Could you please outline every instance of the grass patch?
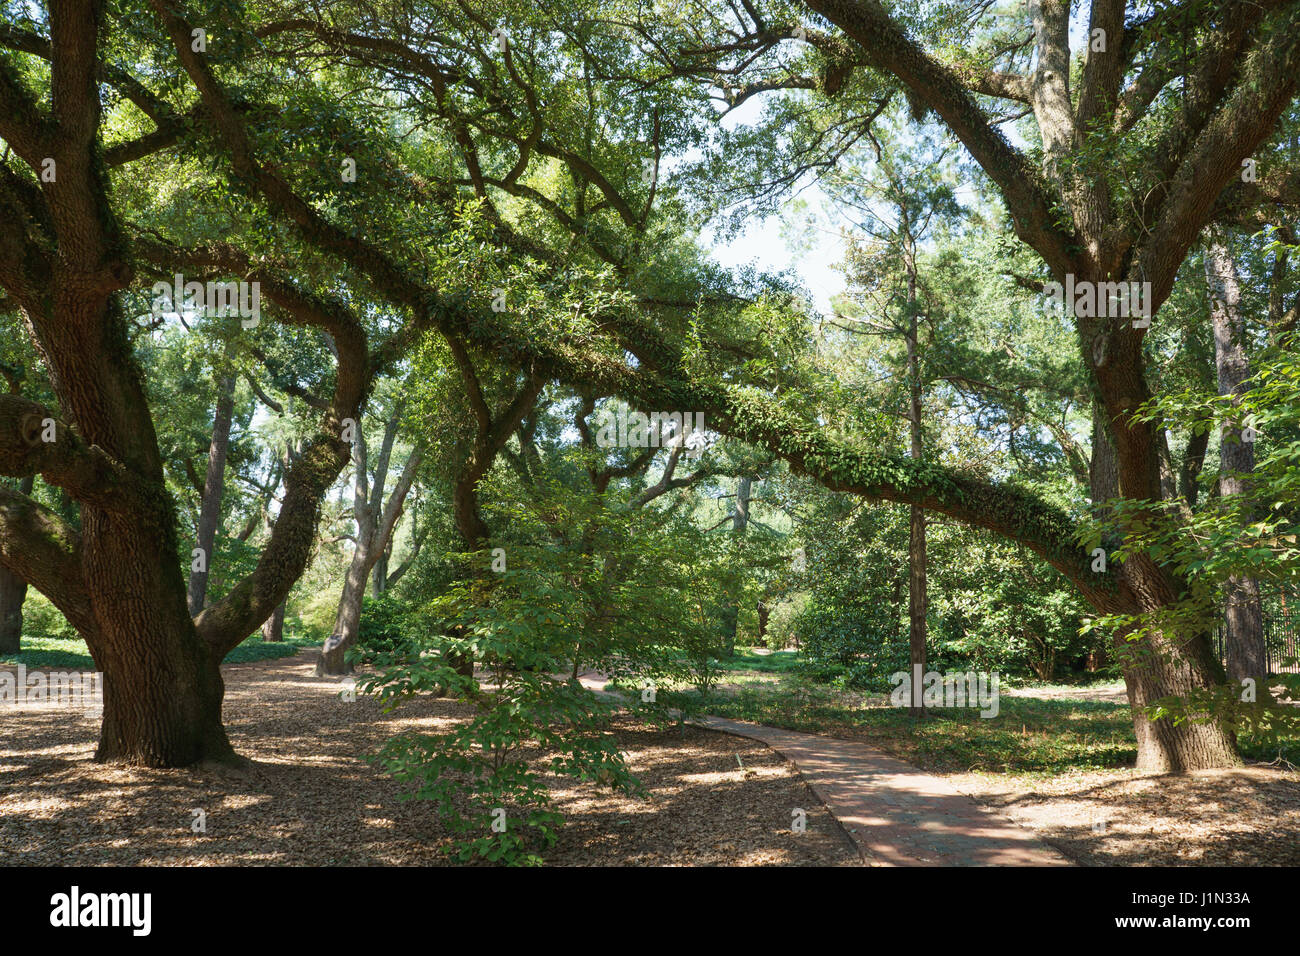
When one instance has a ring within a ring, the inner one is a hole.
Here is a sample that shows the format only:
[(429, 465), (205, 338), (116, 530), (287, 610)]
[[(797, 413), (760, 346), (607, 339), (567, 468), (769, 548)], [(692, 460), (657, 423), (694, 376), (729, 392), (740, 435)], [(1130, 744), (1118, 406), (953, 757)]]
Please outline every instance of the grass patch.
[[(760, 673), (758, 668), (730, 667), (724, 681), (732, 686), (703, 698), (696, 690), (682, 689), (681, 695), (704, 713), (799, 731), (860, 741), (934, 773), (978, 772), (1043, 777), (1069, 772), (1129, 768), (1135, 764), (1137, 749), (1128, 704), (1107, 701), (1000, 695), (998, 716), (983, 719), (976, 708), (932, 709), (924, 719), (913, 719), (904, 708), (884, 706), (885, 695), (846, 690), (812, 680), (785, 661)], [(1238, 743), (1247, 760), (1272, 761), (1280, 758), (1300, 765), (1300, 739), (1290, 736), (1272, 740), (1246, 735)], [(1300, 689), (1298, 675), (1287, 675), (1288, 686)], [(1079, 685), (1040, 685), (1045, 692)]]
[(29, 668), (92, 669), (94, 665), (84, 641), (79, 638), (67, 638), (23, 635), (21, 642), (21, 649), (18, 653), (0, 654), (0, 664), (22, 664)]
[(784, 682), (779, 690), (740, 688), (732, 696), (715, 695), (700, 704), (711, 714), (796, 730), (858, 740), (931, 771), (1053, 775), (1074, 769), (1094, 770), (1132, 765), (1136, 758), (1136, 742), (1126, 706), (1109, 702), (1002, 697), (997, 717), (981, 718), (977, 709), (933, 710), (925, 719), (915, 720), (903, 709), (881, 705), (877, 699), (796, 679)]
[[(67, 638), (25, 635), (22, 640), (22, 650), (15, 654), (0, 655), (0, 664), (23, 664), (26, 668), (65, 669), (94, 669), (94, 662), (84, 641), (77, 637)], [(251, 636), (227, 654), (222, 663), (244, 663), (293, 656), (303, 647), (315, 645), (316, 641), (306, 635), (293, 637), (286, 635), (284, 642), (272, 643), (263, 641), (259, 633)]]
[(316, 646), (319, 642), (309, 635), (285, 636), (282, 642), (264, 642), (259, 635), (254, 635), (230, 651), (223, 660), (224, 664), (245, 663), (294, 656), (301, 648)]
[(794, 651), (774, 651), (769, 654), (756, 654), (754, 649), (737, 647), (734, 656), (729, 659), (721, 659), (715, 666), (720, 670), (726, 672), (736, 672), (755, 671), (763, 673), (794, 673), (799, 664), (798, 652)]

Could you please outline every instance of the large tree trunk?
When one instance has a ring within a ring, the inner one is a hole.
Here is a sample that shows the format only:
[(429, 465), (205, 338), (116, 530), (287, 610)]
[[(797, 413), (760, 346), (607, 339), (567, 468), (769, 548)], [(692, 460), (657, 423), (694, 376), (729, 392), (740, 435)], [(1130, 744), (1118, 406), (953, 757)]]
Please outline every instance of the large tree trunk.
[(103, 723), (95, 760), (151, 767), (176, 767), (206, 760), (233, 761), (234, 753), (221, 723), (223, 684), (218, 661), (198, 637), (185, 603), (184, 584), (174, 550), (159, 546), (157, 531), (131, 519), (122, 519), (88, 507), (83, 510), (83, 532), (87, 547), (89, 584), (102, 630), (91, 642), (91, 652), (104, 677)]
[[(0, 565), (0, 654), (18, 653), (21, 649), (21, 642), (23, 618), (23, 608), (28, 588), (27, 581)], [(20, 492), (25, 495), (30, 495), (34, 486), (33, 477), (27, 477), (20, 483)]]
[(263, 624), (261, 630), (263, 642), (283, 642), (283, 628), (286, 611), (286, 602), (282, 601), (277, 607), (274, 613)]
[[(1115, 638), (1116, 654), (1122, 664), (1131, 706), (1138, 749), (1137, 766), (1141, 771), (1176, 772), (1237, 766), (1241, 763), (1234, 736), (1217, 721), (1184, 722), (1176, 726), (1169, 718), (1151, 722), (1142, 709), (1164, 697), (1185, 697), (1222, 682), (1222, 668), (1215, 654), (1208, 633), (1202, 632), (1187, 640), (1185, 635), (1175, 642), (1156, 632), (1133, 644), (1120, 635)], [(1147, 559), (1136, 556), (1125, 565), (1123, 577), (1144, 596), (1144, 603), (1159, 595), (1166, 585), (1163, 574)], [(1167, 606), (1172, 601), (1167, 597), (1158, 603)]]
[[(1124, 672), (1138, 746), (1138, 767), (1145, 770), (1181, 771), (1240, 765), (1235, 739), (1218, 720), (1175, 724), (1168, 718), (1151, 722), (1143, 708), (1165, 697), (1184, 698), (1222, 683), (1224, 675), (1207, 633), (1166, 636), (1156, 630), (1131, 643), (1118, 634), (1112, 646)], [(1079, 320), (1080, 332), (1098, 387), (1099, 405), (1094, 436), (1093, 496), (1096, 504), (1113, 495), (1108, 486), (1113, 479), (1117, 494), (1130, 501), (1163, 502), (1165, 491), (1160, 459), (1161, 423), (1137, 420), (1132, 413), (1151, 396), (1143, 370), (1141, 338), (1105, 320)], [(1121, 581), (1120, 593), (1104, 611), (1132, 615), (1158, 612), (1177, 603), (1186, 584), (1144, 554), (1133, 555), (1118, 568), (1114, 567), (1110, 541), (1106, 547), (1110, 571)]]
[[(1235, 395), (1244, 389), (1249, 375), (1249, 361), (1245, 351), (1246, 329), (1240, 306), (1240, 289), (1235, 262), (1222, 237), (1215, 234), (1206, 253), (1205, 267), (1210, 292), (1218, 391), (1223, 396)], [(1229, 678), (1235, 681), (1254, 679), (1260, 689), (1267, 686), (1267, 661), (1262, 615), (1262, 601), (1258, 582), (1250, 576), (1234, 575), (1228, 579), (1225, 589), (1225, 653)], [(1236, 427), (1226, 427), (1221, 435), (1219, 492), (1225, 496), (1247, 494), (1250, 475), (1255, 467), (1254, 444), (1244, 440), (1240, 422)]]
[(196, 530), (195, 547), (201, 551), (202, 561), (198, 565), (192, 562), (187, 593), (187, 602), (191, 615), (197, 615), (204, 607), (217, 530), (220, 522), (225, 470), (234, 404), (235, 377), (226, 371), (218, 380), (218, 391), (205, 480)]
[(0, 566), (0, 655), (20, 652), (23, 618), (22, 610), (27, 590), (27, 582)]

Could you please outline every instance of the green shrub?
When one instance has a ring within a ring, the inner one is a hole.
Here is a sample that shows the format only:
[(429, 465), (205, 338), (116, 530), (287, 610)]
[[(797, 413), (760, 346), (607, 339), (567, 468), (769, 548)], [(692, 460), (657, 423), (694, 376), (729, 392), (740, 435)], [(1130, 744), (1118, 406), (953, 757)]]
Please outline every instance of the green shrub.
[(370, 664), (381, 658), (406, 656), (411, 650), (406, 631), (411, 611), (410, 607), (388, 592), (378, 598), (364, 598), (359, 624), (357, 643), (351, 655), (355, 662)]
[(79, 636), (76, 630), (50, 601), (33, 588), (29, 588), (23, 607), (23, 634), (32, 636), (60, 640), (77, 640)]
[(909, 645), (900, 622), (880, 609), (856, 604), (841, 604), (812, 597), (794, 622), (802, 641), (802, 658), (805, 668), (815, 679), (831, 681), (843, 687), (884, 691), (893, 686), (888, 675), (910, 667)]

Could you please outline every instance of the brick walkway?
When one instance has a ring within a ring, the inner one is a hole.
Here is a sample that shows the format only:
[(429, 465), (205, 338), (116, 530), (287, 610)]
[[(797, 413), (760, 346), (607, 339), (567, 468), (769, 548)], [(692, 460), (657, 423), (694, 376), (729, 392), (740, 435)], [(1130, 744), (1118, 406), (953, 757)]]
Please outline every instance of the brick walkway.
[[(874, 866), (1069, 866), (1071, 861), (1007, 818), (982, 806), (944, 780), (858, 742), (785, 730), (716, 717), (705, 717), (695, 722), (707, 728), (761, 741), (796, 765), (801, 774), (853, 840), (865, 863)], [(603, 695), (606, 676), (590, 672), (579, 677), (584, 686)]]
[(1032, 833), (993, 811), (983, 807), (942, 779), (859, 743), (707, 716), (698, 722), (711, 729), (762, 741), (795, 764), (807, 782), (853, 839), (866, 864), (880, 866), (1048, 866), (1071, 865), (1069, 859), (1037, 840)]

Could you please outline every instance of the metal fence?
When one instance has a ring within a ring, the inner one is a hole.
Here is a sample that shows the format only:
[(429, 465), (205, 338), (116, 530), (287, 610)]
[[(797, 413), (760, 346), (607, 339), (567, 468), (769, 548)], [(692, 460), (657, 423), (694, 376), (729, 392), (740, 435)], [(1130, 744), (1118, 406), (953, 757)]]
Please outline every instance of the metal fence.
[[(1262, 619), (1265, 641), (1267, 666), (1269, 674), (1286, 673), (1300, 673), (1300, 664), (1296, 660), (1300, 655), (1300, 615), (1291, 613), (1289, 608), (1282, 611), (1265, 611)], [(1215, 646), (1221, 660), (1226, 661), (1224, 642), (1224, 626), (1221, 622), (1215, 633)]]

